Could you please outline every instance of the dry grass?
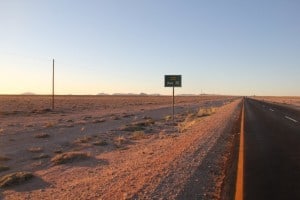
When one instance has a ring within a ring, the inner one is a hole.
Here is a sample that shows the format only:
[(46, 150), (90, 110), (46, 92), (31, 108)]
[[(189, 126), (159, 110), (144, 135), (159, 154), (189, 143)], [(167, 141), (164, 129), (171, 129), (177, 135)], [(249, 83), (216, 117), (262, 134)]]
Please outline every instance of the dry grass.
[(209, 116), (215, 113), (216, 112), (216, 108), (214, 107), (211, 107), (207, 108), (200, 108), (197, 114), (193, 113), (189, 113), (183, 122), (179, 123), (178, 125), (178, 129), (179, 133), (183, 133), (184, 132), (190, 127), (195, 124), (198, 120), (197, 118), (202, 117)]
[(191, 113), (189, 114), (188, 114), (184, 121), (178, 124), (178, 129), (179, 133), (183, 133), (185, 131), (190, 127), (197, 122), (196, 115), (196, 114)]
[(50, 137), (50, 135), (46, 133), (40, 133), (33, 136), (36, 138), (46, 138)]
[(117, 147), (121, 147), (123, 143), (124, 144), (126, 142), (126, 138), (125, 137), (120, 135), (120, 137), (119, 135), (116, 139), (115, 137), (115, 143)]
[(166, 121), (168, 121), (172, 120), (172, 116), (170, 115), (168, 115), (164, 117), (165, 122)]
[(11, 186), (18, 185), (24, 182), (33, 178), (33, 174), (28, 172), (13, 172), (15, 173), (8, 174), (0, 178), (0, 186), (1, 188)]
[(0, 165), (0, 172), (6, 171), (10, 169), (8, 166)]
[(144, 131), (137, 131), (133, 132), (133, 133), (131, 137), (131, 139), (135, 140), (139, 140), (147, 138), (146, 137), (146, 135)]
[(59, 154), (55, 156), (51, 159), (51, 162), (56, 165), (62, 164), (71, 163), (75, 161), (84, 160), (90, 157), (90, 154), (83, 152), (67, 152), (65, 153)]
[(35, 153), (39, 153), (43, 151), (42, 147), (31, 147), (27, 149), (29, 152)]
[(197, 115), (198, 117), (202, 117), (209, 116), (215, 113), (216, 112), (216, 108), (215, 107), (212, 107), (208, 108), (200, 108)]

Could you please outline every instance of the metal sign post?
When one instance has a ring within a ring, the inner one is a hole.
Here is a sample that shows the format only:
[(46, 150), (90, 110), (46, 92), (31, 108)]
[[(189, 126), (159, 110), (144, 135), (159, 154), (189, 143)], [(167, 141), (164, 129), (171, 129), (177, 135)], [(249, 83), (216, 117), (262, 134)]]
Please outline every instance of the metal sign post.
[(182, 76), (180, 75), (165, 75), (165, 87), (171, 87), (173, 88), (172, 103), (173, 101), (172, 112), (172, 116), (173, 122), (174, 124), (175, 116), (174, 118), (175, 114), (174, 108), (175, 106), (175, 87), (181, 87), (182, 85)]

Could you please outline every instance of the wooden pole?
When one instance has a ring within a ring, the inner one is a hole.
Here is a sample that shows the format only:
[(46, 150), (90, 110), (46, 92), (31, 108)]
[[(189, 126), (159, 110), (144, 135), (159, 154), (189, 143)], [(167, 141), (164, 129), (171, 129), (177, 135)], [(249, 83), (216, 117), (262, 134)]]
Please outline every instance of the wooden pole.
[(52, 110), (54, 110), (54, 93), (55, 95), (54, 86), (54, 58), (53, 61), (53, 72), (52, 76), (53, 74), (52, 79)]
[(173, 117), (173, 124), (174, 122), (174, 113), (175, 115), (174, 108), (175, 101), (174, 94), (174, 84), (173, 86), (173, 113), (172, 111)]

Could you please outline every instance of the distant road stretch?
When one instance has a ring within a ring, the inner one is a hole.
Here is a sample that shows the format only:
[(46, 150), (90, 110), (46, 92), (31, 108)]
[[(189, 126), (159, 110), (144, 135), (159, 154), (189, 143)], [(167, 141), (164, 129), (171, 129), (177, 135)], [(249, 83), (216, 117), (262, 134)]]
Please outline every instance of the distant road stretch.
[(244, 154), (244, 200), (291, 199), (300, 199), (300, 111), (292, 108), (246, 98), (245, 101), (245, 113)]

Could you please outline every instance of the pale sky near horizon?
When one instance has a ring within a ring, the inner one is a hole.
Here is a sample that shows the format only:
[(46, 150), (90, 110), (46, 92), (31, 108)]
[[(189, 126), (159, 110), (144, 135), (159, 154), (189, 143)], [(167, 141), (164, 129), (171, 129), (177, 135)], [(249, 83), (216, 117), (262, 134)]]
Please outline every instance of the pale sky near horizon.
[(0, 0), (0, 94), (18, 94), (27, 92), (51, 94), (52, 59), (55, 58), (56, 76), (56, 94), (135, 93), (150, 93), (171, 94), (171, 88), (164, 88), (164, 74), (182, 74), (184, 87), (176, 89), (176, 93), (187, 94), (211, 93), (218, 94), (249, 95), (281, 95), (300, 96), (300, 0), (253, 0), (249, 1), (233, 0), (102, 0), (96, 1), (64, 0)]

